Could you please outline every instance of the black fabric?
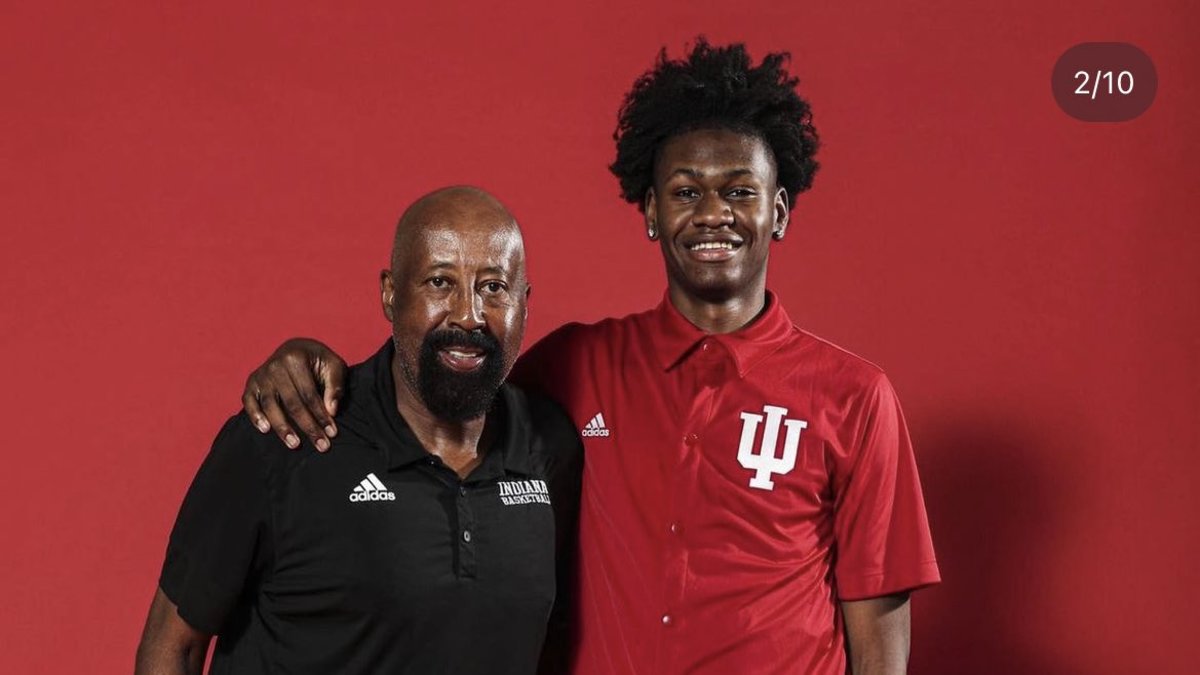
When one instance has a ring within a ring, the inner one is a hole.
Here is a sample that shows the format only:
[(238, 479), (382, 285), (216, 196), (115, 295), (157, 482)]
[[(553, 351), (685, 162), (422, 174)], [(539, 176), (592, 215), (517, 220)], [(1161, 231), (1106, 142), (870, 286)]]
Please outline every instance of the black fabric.
[(170, 539), (160, 585), (187, 623), (218, 636), (211, 673), (535, 673), (549, 619), (548, 653), (560, 668), (566, 652), (566, 602), (574, 550), (583, 449), (573, 425), (557, 405), (505, 384), (490, 415), (502, 426), (481, 463), (464, 481), (424, 449), (395, 409), (391, 340), (373, 358), (351, 369), (333, 450), (322, 455), (309, 446), (291, 452), (272, 435), (259, 434), (244, 415), (233, 416), (221, 431), (186, 496)]

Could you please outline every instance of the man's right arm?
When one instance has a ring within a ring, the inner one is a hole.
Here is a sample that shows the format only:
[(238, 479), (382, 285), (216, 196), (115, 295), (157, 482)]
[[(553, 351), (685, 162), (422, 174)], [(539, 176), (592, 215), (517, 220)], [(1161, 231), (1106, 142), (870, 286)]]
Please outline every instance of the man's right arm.
[(176, 606), (159, 587), (152, 602), (136, 656), (135, 675), (198, 675), (202, 672), (211, 636), (192, 627), (179, 616)]
[(201, 673), (212, 635), (224, 634), (228, 619), (241, 609), (245, 598), (254, 596), (257, 590), (250, 580), (267, 580), (274, 563), (271, 495), (275, 493), (269, 478), (274, 473), (268, 459), (287, 457), (282, 452), (259, 446), (276, 446), (273, 440), (260, 437), (246, 417), (238, 414), (225, 423), (189, 486), (170, 534), (156, 592), (137, 651), (135, 673)]

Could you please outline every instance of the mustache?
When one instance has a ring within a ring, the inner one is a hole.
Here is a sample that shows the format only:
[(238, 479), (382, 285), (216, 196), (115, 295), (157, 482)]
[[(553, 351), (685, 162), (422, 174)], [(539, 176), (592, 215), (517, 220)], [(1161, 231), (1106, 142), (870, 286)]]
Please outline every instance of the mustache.
[(459, 347), (468, 347), (478, 349), (489, 355), (499, 351), (501, 346), (498, 340), (491, 334), (481, 331), (467, 331), (459, 329), (437, 329), (428, 333), (424, 340), (424, 345), (427, 349), (436, 350)]

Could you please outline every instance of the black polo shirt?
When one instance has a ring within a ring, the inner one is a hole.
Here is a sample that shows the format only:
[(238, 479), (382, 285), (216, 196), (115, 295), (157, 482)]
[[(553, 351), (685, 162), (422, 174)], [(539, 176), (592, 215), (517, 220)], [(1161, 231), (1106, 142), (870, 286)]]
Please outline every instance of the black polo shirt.
[(170, 539), (160, 585), (187, 624), (218, 636), (211, 673), (534, 673), (543, 644), (555, 648), (565, 646), (566, 584), (574, 551), (582, 459), (582, 445), (569, 418), (553, 403), (504, 384), (492, 413), (503, 425), (481, 463), (464, 481), (423, 448), (397, 410), (390, 364), (395, 351), (390, 340), (373, 358), (351, 369), (338, 420), (339, 433), (332, 451), (321, 455), (309, 446), (291, 452), (275, 436), (260, 434), (242, 413), (225, 424), (187, 493)]

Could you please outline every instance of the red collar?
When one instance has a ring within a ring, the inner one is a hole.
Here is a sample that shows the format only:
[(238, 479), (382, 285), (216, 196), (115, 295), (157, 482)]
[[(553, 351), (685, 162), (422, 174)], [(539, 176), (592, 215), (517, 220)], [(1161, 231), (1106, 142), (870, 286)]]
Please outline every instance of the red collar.
[(693, 325), (675, 308), (666, 293), (657, 308), (650, 313), (651, 326), (654, 332), (654, 346), (663, 369), (668, 370), (677, 364), (697, 347), (699, 343), (707, 339), (723, 346), (733, 357), (739, 376), (743, 378), (750, 369), (783, 346), (792, 335), (794, 326), (773, 292), (767, 290), (764, 308), (760, 315), (739, 330), (726, 334), (713, 334), (707, 333)]

